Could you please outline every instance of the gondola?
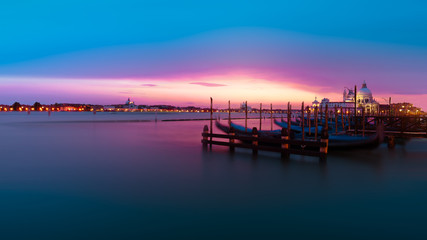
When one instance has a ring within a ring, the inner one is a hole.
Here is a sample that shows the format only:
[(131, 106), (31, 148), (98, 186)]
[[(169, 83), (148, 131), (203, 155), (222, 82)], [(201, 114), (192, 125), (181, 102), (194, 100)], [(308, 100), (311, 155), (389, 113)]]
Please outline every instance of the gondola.
[(329, 135), (329, 141), (328, 150), (339, 150), (362, 149), (366, 149), (375, 148), (379, 146), (384, 140), (384, 126), (381, 124), (379, 124), (376, 129), (376, 133), (373, 135), (365, 136), (355, 135), (357, 136), (351, 135), (342, 134), (334, 135)]
[[(252, 130), (251, 128), (247, 128), (247, 129), (243, 126), (231, 122), (230, 124), (236, 134), (243, 136), (252, 136)], [(269, 137), (273, 138), (277, 138), (279, 139), (281, 135), (281, 130), (275, 130), (271, 131), (260, 130), (258, 133), (259, 137), (265, 137), (269, 138)], [(226, 133), (230, 133), (230, 129), (228, 125), (224, 125), (222, 124), (218, 121), (216, 121), (216, 127), (222, 131)]]
[[(333, 151), (338, 150), (362, 149), (366, 149), (378, 147), (384, 140), (384, 128), (382, 124), (378, 124), (375, 135), (363, 136), (358, 135), (336, 134), (329, 134), (329, 140), (328, 149)], [(246, 132), (244, 127), (237, 124), (231, 123), (231, 127), (235, 130), (235, 134), (242, 136), (252, 136), (252, 129), (248, 128)], [(259, 131), (258, 133), (260, 137), (280, 139), (281, 130), (275, 130), (273, 131)], [(291, 139), (300, 140), (302, 139), (302, 135), (291, 128)], [(216, 126), (221, 130), (226, 133), (230, 133), (230, 128), (216, 121)], [(305, 140), (316, 140), (313, 138), (309, 137), (305, 137)], [(261, 140), (259, 144), (264, 144)]]
[[(343, 123), (337, 123), (339, 124), (332, 123), (334, 124), (329, 124), (328, 128), (330, 132), (331, 132), (335, 131), (335, 127), (337, 127), (337, 131), (341, 132), (346, 131), (344, 130), (348, 128), (348, 125), (346, 124), (343, 129), (342, 124)], [(302, 128), (298, 122), (291, 121), (291, 130), (299, 133), (302, 132)], [(304, 128), (305, 135), (309, 135), (310, 132), (312, 136), (313, 135), (314, 135), (316, 128), (313, 123), (310, 128), (306, 124)], [(283, 120), (279, 121), (275, 120), (274, 123), (278, 126), (283, 128), (287, 128), (288, 124), (287, 122)], [(322, 128), (323, 128), (325, 120), (324, 122), (323, 120), (323, 124), (319, 122), (317, 129), (319, 134)]]
[[(298, 133), (302, 132), (302, 127), (299, 126), (295, 124), (292, 124), (292, 121), (291, 124), (291, 131)], [(274, 123), (280, 127), (288, 129), (288, 123), (284, 121), (280, 121), (280, 122), (275, 119), (274, 122)], [(310, 127), (306, 126), (304, 127), (304, 131), (307, 135), (309, 132), (314, 133), (315, 133), (316, 129), (316, 127)], [(317, 127), (319, 134), (320, 132), (322, 127), (320, 126)]]

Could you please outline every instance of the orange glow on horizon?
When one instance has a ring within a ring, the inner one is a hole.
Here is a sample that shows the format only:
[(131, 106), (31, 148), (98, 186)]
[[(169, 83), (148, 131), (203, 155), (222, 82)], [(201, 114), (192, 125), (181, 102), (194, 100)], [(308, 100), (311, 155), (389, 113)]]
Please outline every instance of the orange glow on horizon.
[[(61, 79), (17, 78), (12, 80), (13, 84), (19, 83), (23, 86), (19, 90), (22, 96), (30, 92), (42, 96), (50, 96), (51, 102), (64, 102), (87, 103), (104, 105), (117, 104), (123, 104), (128, 97), (135, 101), (137, 105), (149, 105), (160, 104), (180, 106), (194, 106), (205, 107), (209, 106), (209, 97), (214, 97), (214, 108), (227, 108), (229, 99), (233, 108), (239, 107), (243, 101), (248, 101), (248, 105), (255, 108), (261, 103), (266, 106), (272, 103), (274, 108), (286, 108), (287, 102), (291, 102), (293, 109), (299, 108), (304, 100), (306, 106), (311, 106), (312, 102), (316, 96), (319, 101), (323, 98), (328, 98), (332, 101), (342, 101), (342, 86), (335, 86), (326, 88), (319, 86), (312, 86), (304, 85), (304, 79), (271, 79), (259, 77), (253, 77), (257, 74), (240, 74), (231, 74), (191, 77), (183, 77), (176, 79), (159, 79), (155, 78), (133, 79)], [(371, 89), (376, 100), (381, 104), (387, 104), (382, 100), (392, 96), (392, 102), (411, 102), (416, 106), (425, 108), (423, 99), (427, 99), (427, 94), (417, 95), (377, 94), (377, 89)], [(62, 109), (66, 111), (81, 111), (85, 109), (74, 108), (76, 109)], [(31, 101), (41, 101), (35, 99)]]

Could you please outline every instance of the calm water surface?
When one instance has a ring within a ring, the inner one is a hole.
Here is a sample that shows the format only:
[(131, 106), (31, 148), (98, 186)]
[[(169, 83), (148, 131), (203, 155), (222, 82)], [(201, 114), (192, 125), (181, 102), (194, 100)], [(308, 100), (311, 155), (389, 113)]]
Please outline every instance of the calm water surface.
[[(137, 122), (113, 122), (117, 120), (154, 120), (154, 114), (111, 113), (53, 113), (51, 117), (44, 113), (0, 113), (0, 239), (257, 239), (427, 239), (427, 139), (419, 139), (403, 142), (392, 151), (382, 144), (379, 149), (330, 153), (326, 165), (320, 165), (315, 157), (294, 157), (288, 162), (281, 161), (278, 154), (262, 153), (255, 159), (248, 150), (239, 150), (232, 155), (224, 147), (214, 146), (212, 151), (204, 152), (201, 145), (201, 130), (208, 121)], [(206, 118), (208, 114), (158, 114), (158, 119)], [(256, 126), (258, 121), (252, 120), (249, 125)], [(269, 119), (262, 123), (269, 127)]]

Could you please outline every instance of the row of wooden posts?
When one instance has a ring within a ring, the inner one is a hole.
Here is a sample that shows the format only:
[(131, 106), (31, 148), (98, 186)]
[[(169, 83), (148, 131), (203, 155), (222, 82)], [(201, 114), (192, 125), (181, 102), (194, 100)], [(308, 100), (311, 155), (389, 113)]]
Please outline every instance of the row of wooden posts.
[[(354, 118), (355, 122), (354, 127), (354, 132), (357, 134), (357, 105), (357, 87), (355, 84), (354, 89)], [(210, 128), (212, 134), (213, 108), (213, 100), (211, 96), (210, 101), (211, 105), (210, 106)], [(317, 132), (318, 124), (317, 126), (318, 105), (315, 108), (315, 125), (316, 129), (315, 136), (317, 140)], [(303, 132), (304, 130), (304, 102), (302, 102), (301, 114), (302, 114), (301, 120), (303, 127), (302, 125)], [(245, 128), (247, 132), (247, 118), (248, 112), (247, 105), (247, 101), (245, 101)], [(325, 114), (325, 126), (327, 130), (329, 118), (327, 117), (328, 109), (328, 105), (326, 105)], [(273, 120), (272, 113), (273, 111), (272, 104), (270, 104), (270, 108), (271, 130), (273, 130)], [(229, 125), (231, 125), (231, 112), (230, 101), (228, 101)], [(335, 131), (337, 134), (337, 108), (335, 105)], [(288, 101), (288, 129), (290, 125), (290, 117), (289, 113), (291, 109), (290, 103)], [(262, 103), (260, 103), (260, 125), (259, 130), (261, 130), (262, 114)], [(341, 106), (341, 116), (344, 129), (343, 110)], [(363, 136), (365, 132), (364, 129), (365, 125), (365, 121), (363, 121)], [(308, 115), (308, 122), (310, 126), (310, 118)], [(365, 112), (363, 108), (363, 119), (365, 119), (364, 116)], [(391, 105), (391, 98), (389, 98), (390, 107)], [(322, 113), (322, 105), (319, 112)], [(350, 115), (350, 110), (346, 112)], [(351, 124), (348, 124), (350, 128)], [(304, 137), (304, 132), (303, 133), (303, 139)], [(310, 111), (307, 112), (310, 114)], [(350, 120), (350, 117), (347, 118)], [(391, 112), (391, 107), (390, 110)]]
[[(287, 118), (287, 128), (282, 128), (280, 139), (264, 138), (259, 136), (258, 128), (254, 127), (251, 132), (251, 136), (246, 135), (244, 136), (235, 134), (234, 128), (231, 127), (231, 111), (230, 102), (229, 100), (228, 122), (230, 130), (229, 134), (213, 134), (213, 101), (211, 97), (210, 127), (204, 126), (202, 137), (202, 142), (205, 149), (209, 144), (211, 148), (213, 144), (216, 145), (228, 146), (231, 152), (234, 152), (236, 147), (252, 149), (254, 155), (258, 154), (258, 150), (281, 152), (282, 158), (287, 159), (289, 158), (290, 154), (294, 154), (319, 157), (320, 161), (325, 161), (327, 157), (329, 136), (328, 135), (328, 121), (325, 122), (325, 127), (321, 133), (320, 141), (318, 141), (318, 124), (317, 117), (319, 112), (316, 107), (315, 116), (315, 124), (316, 128), (315, 133), (315, 140), (306, 140), (304, 137), (304, 123), (302, 123), (303, 130), (302, 139), (300, 140), (290, 140), (291, 130), (291, 105), (288, 101)], [(245, 102), (245, 130), (247, 133), (247, 112), (247, 102)], [(270, 104), (271, 130), (273, 127), (272, 104)], [(228, 139), (228, 142), (213, 140), (213, 137), (217, 138)], [(262, 104), (260, 104), (260, 128), (261, 130), (262, 108)], [(304, 122), (304, 108), (302, 105), (302, 122)], [(325, 119), (328, 119), (328, 111), (326, 106), (325, 113)], [(236, 139), (242, 141), (238, 143), (235, 142)], [(280, 145), (280, 148), (271, 145)], [(306, 147), (312, 148), (309, 151)], [(246, 142), (251, 142), (251, 144), (245, 143)], [(312, 150), (313, 148), (319, 150)], [(259, 144), (261, 141), (262, 145)]]
[[(323, 130), (320, 135), (321, 135), (320, 141), (308, 140), (298, 140), (290, 139), (289, 130), (290, 129), (282, 128), (280, 139), (260, 137), (256, 127), (253, 128), (250, 135), (236, 135), (234, 129), (230, 127), (230, 132), (227, 134), (217, 134), (209, 133), (209, 129), (207, 125), (205, 125), (202, 134), (202, 140), (203, 148), (207, 150), (209, 144), (211, 149), (213, 145), (229, 146), (230, 152), (234, 152), (236, 148), (241, 148), (252, 149), (253, 155), (257, 155), (259, 150), (282, 153), (281, 154), (282, 159), (289, 159), (291, 154), (318, 157), (321, 162), (326, 161), (328, 150), (329, 135), (327, 131)], [(228, 139), (228, 141), (222, 141), (212, 140), (213, 137), (223, 139)], [(241, 142), (236, 142), (235, 140), (239, 140)]]
[[(314, 124), (315, 130), (314, 134), (316, 140), (318, 136), (319, 118), (320, 114), (320, 122), (323, 118), (325, 122), (324, 128), (328, 129), (329, 120), (333, 121), (335, 125), (335, 133), (338, 133), (338, 118), (341, 118), (342, 129), (344, 130), (347, 122), (349, 131), (352, 125), (351, 123), (352, 117), (354, 121), (354, 131), (357, 135), (359, 129), (357, 113), (357, 108), (354, 112), (354, 116), (351, 115), (351, 111), (347, 108), (339, 107), (335, 106), (333, 111), (328, 111), (328, 105), (326, 105), (324, 110), (322, 106), (320, 106), (320, 109), (317, 105), (314, 110)], [(307, 110), (304, 106), (304, 102), (302, 102), (301, 111), (300, 110), (301, 116), (300, 126), (302, 127), (303, 135), (304, 140), (304, 129), (306, 123), (309, 130), (309, 135), (311, 135), (311, 110)], [(288, 102), (287, 107), (287, 124), (290, 129), (291, 123), (291, 116), (292, 108), (290, 102)], [(210, 98), (211, 102), (210, 109), (210, 129), (212, 132), (213, 120), (213, 100), (214, 99)], [(365, 120), (366, 115), (364, 110), (362, 110), (362, 124), (361, 128), (362, 132), (362, 135), (365, 135)], [(247, 120), (248, 122), (248, 117), (247, 100), (245, 103), (245, 130), (247, 131), (248, 127)], [(273, 130), (273, 107), (270, 103), (270, 130)], [(231, 108), (230, 101), (228, 101), (228, 122), (230, 128), (231, 126)], [(259, 130), (262, 130), (262, 103), (260, 103), (260, 115)], [(305, 114), (307, 114), (307, 120), (305, 120)], [(333, 118), (329, 119), (329, 115), (333, 116)], [(347, 116), (343, 115), (345, 111)]]
[[(417, 120), (424, 129), (416, 130), (427, 134), (427, 123), (426, 116), (419, 115), (415, 116), (393, 116), (389, 115), (383, 116), (379, 114), (369, 115), (366, 112), (364, 108), (356, 109), (345, 107), (340, 107), (334, 106), (334, 110), (330, 111), (327, 104), (325, 108), (316, 106), (313, 111), (305, 107), (302, 101), (301, 110), (297, 112), (300, 113), (300, 125), (304, 130), (304, 126), (308, 126), (308, 130), (310, 135), (312, 134), (311, 127), (319, 128), (318, 120), (323, 120), (333, 126), (335, 134), (337, 134), (339, 128), (344, 131), (348, 131), (357, 134), (361, 133), (364, 136), (366, 132), (372, 132), (372, 129), (369, 131), (368, 123), (373, 123), (375, 128), (380, 122), (384, 122), (386, 128), (389, 127), (396, 128), (395, 123), (401, 123), (400, 129), (402, 133), (408, 130), (405, 124), (411, 122), (412, 126)], [(271, 103), (270, 106), (270, 130), (273, 130), (273, 108)], [(260, 115), (259, 130), (262, 130), (262, 113), (266, 111), (262, 109), (262, 104), (261, 102), (259, 111)], [(245, 102), (245, 129), (247, 129), (248, 112), (247, 107), (247, 102)], [(231, 126), (231, 113), (230, 100), (228, 103), (228, 122)], [(211, 125), (212, 127), (213, 111), (212, 98), (211, 100)], [(288, 103), (288, 109), (284, 112), (292, 112), (289, 102)], [(314, 134), (317, 140), (318, 133), (316, 130)], [(313, 126), (311, 119), (313, 113), (314, 126)], [(291, 116), (288, 115), (288, 123)]]
[[(367, 116), (363, 108), (359, 116), (356, 108), (353, 109), (334, 106), (334, 111), (329, 111), (327, 104), (323, 110), (322, 106), (314, 108), (314, 113), (304, 107), (304, 102), (302, 102), (300, 114), (300, 124), (302, 131), (302, 140), (290, 140), (292, 111), (291, 105), (288, 101), (287, 108), (287, 128), (282, 128), (280, 139), (264, 138), (258, 136), (262, 126), (262, 104), (260, 104), (260, 117), (259, 130), (255, 127), (251, 130), (252, 134), (248, 134), (248, 123), (247, 125), (248, 115), (247, 102), (245, 102), (245, 134), (236, 135), (234, 130), (231, 126), (231, 111), (230, 100), (228, 103), (228, 122), (230, 134), (213, 134), (213, 100), (211, 97), (210, 116), (210, 128), (205, 125), (202, 135), (203, 137), (202, 142), (204, 147), (208, 146), (212, 147), (212, 144), (228, 146), (232, 152), (237, 147), (252, 149), (253, 154), (257, 154), (259, 150), (263, 150), (277, 152), (281, 152), (282, 158), (288, 158), (290, 154), (317, 156), (321, 161), (326, 160), (326, 156), (328, 151), (328, 133), (329, 123), (334, 123), (335, 133), (338, 133), (338, 125), (342, 123), (342, 129), (358, 133), (360, 126), (362, 135), (365, 135), (366, 126), (366, 122), (368, 118), (374, 119), (375, 125), (387, 118), (383, 116)], [(311, 114), (314, 114), (314, 140), (305, 140), (305, 126), (308, 125), (309, 135), (312, 135), (311, 128)], [(273, 107), (270, 103), (270, 109), (271, 131), (273, 128)], [(220, 141), (214, 141), (213, 137), (217, 138), (228, 139), (228, 142)], [(324, 120), (324, 125), (320, 134), (318, 128), (323, 124), (318, 122)], [(235, 142), (236, 139), (242, 141), (238, 143)], [(277, 145), (275, 148), (269, 144)], [(341, 118), (341, 123), (338, 122), (339, 118)], [(393, 117), (388, 116), (389, 120)], [(310, 150), (306, 149), (308, 145)], [(312, 149), (320, 149), (317, 151)], [(320, 135), (320, 140), (317, 138)], [(276, 147), (280, 145), (280, 148)]]

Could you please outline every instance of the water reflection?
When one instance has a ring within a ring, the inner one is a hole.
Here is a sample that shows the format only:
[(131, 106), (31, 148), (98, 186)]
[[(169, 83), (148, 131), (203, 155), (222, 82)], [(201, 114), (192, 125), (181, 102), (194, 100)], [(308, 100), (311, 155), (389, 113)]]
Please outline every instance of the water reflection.
[[(96, 115), (98, 121), (83, 122), (94, 115), (61, 115), (54, 113), (51, 122), (47, 116), (3, 115), (0, 121), (1, 143), (0, 190), (1, 233), (8, 238), (76, 239), (85, 237), (110, 239), (127, 238), (200, 238), (207, 239), (237, 237), (253, 238), (270, 237), (310, 239), (321, 237), (388, 238), (415, 237), (424, 236), (423, 218), (427, 212), (423, 204), (427, 199), (425, 184), (427, 180), (427, 141), (423, 139), (410, 140), (390, 151), (385, 144), (373, 150), (335, 152), (328, 155), (327, 163), (322, 165), (317, 158), (293, 156), (287, 161), (281, 161), (280, 154), (263, 152), (254, 157), (250, 150), (237, 149), (231, 154), (226, 147), (213, 146), (212, 150), (203, 151), (200, 140), (202, 128), (209, 121), (179, 122), (113, 122), (114, 118), (148, 120), (152, 115)], [(158, 115), (165, 118), (187, 117), (180, 115)], [(17, 231), (24, 228), (28, 231)]]

